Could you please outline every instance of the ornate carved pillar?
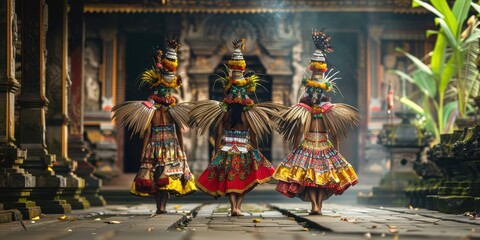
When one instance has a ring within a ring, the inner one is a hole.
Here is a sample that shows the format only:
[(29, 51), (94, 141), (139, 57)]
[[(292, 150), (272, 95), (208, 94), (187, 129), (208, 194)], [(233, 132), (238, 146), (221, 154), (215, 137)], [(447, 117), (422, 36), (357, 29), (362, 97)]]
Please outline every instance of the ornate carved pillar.
[[(40, 215), (40, 208), (35, 206), (35, 202), (25, 200), (24, 198), (30, 195), (31, 188), (35, 187), (35, 177), (27, 173), (20, 166), (26, 158), (27, 151), (19, 148), (14, 144), (15, 138), (15, 115), (14, 110), (15, 106), (15, 93), (20, 90), (20, 85), (15, 78), (15, 56), (15, 43), (17, 40), (17, 24), (15, 12), (15, 0), (7, 0), (0, 3), (0, 105), (0, 196), (0, 210), (16, 208), (22, 212), (24, 218), (29, 219)], [(6, 214), (3, 210), (0, 214)]]
[(77, 162), (71, 160), (68, 156), (68, 128), (67, 124), (69, 120), (68, 113), (68, 89), (70, 86), (67, 70), (67, 45), (68, 30), (67, 21), (67, 0), (47, 0), (49, 15), (49, 23), (47, 35), (47, 53), (46, 73), (47, 97), (50, 101), (46, 114), (47, 124), (46, 140), (49, 151), (56, 155), (57, 163), (53, 168), (56, 173), (66, 178), (67, 184), (66, 188), (62, 191), (62, 199), (64, 199), (71, 205), (73, 209), (84, 209), (89, 207), (89, 202), (84, 198), (79, 195), (85, 185), (85, 180), (79, 177), (72, 172), (76, 169)]
[[(192, 52), (192, 56), (190, 66), (188, 73), (190, 80), (190, 84), (195, 87), (197, 93), (195, 101), (209, 99), (209, 77), (221, 58), (217, 56), (212, 56), (212, 49), (216, 49), (220, 46), (221, 42), (217, 40), (213, 40), (194, 38), (187, 38), (186, 40), (190, 47)], [(208, 133), (201, 136), (197, 136), (194, 142), (195, 146), (193, 156), (194, 162), (192, 162), (192, 169), (205, 169), (210, 161), (209, 154), (209, 135)]]
[(48, 16), (47, 7), (44, 1), (36, 1), (33, 3), (22, 0), (22, 11), (22, 85), (27, 86), (22, 89), (18, 102), (20, 106), (20, 117), (19, 142), (21, 147), (28, 149), (28, 155), (22, 166), (36, 177), (36, 187), (31, 191), (31, 196), (42, 209), (43, 213), (69, 213), (72, 207), (64, 200), (60, 200), (59, 196), (66, 185), (66, 179), (58, 175), (50, 168), (55, 161), (55, 155), (49, 154), (46, 148), (45, 133), (46, 129), (45, 120), (45, 112), (48, 105), (48, 101), (45, 94), (45, 64), (46, 60), (45, 56), (46, 46), (45, 48)]
[(69, 24), (69, 41), (71, 72), (71, 79), (72, 83), (70, 91), (71, 102), (69, 100), (69, 114), (71, 121), (68, 150), (68, 154), (72, 159), (76, 159), (78, 163), (75, 173), (79, 176), (85, 179), (85, 187), (82, 194), (90, 203), (91, 206), (104, 206), (106, 203), (102, 196), (97, 195), (102, 181), (92, 175), (96, 168), (86, 160), (90, 152), (89, 148), (83, 137), (84, 132), (83, 127), (83, 120), (84, 106), (83, 102), (84, 90), (84, 56), (85, 34), (85, 26), (83, 8), (85, 7), (81, 1), (70, 1)]

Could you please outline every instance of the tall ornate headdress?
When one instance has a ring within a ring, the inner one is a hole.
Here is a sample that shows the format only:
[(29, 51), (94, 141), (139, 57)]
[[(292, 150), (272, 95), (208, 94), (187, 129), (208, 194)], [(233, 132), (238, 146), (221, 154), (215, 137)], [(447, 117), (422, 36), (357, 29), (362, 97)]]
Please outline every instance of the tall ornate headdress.
[(112, 108), (113, 116), (122, 126), (131, 129), (132, 135), (137, 134), (142, 138), (145, 137), (146, 130), (149, 127), (155, 111), (161, 109), (168, 112), (173, 119), (176, 125), (182, 129), (188, 128), (188, 114), (190, 110), (190, 103), (181, 103), (177, 105), (177, 101), (171, 94), (172, 89), (177, 89), (183, 84), (180, 76), (176, 74), (178, 64), (177, 51), (180, 46), (175, 38), (167, 39), (167, 47), (165, 55), (157, 46), (152, 49), (151, 56), (154, 66), (144, 72), (140, 77), (140, 85), (148, 85), (154, 90), (154, 94), (150, 95), (148, 101), (128, 101), (119, 104)]
[(336, 88), (334, 81), (341, 78), (335, 77), (339, 72), (332, 69), (328, 70), (327, 65), (326, 53), (333, 53), (333, 48), (330, 44), (330, 37), (322, 31), (313, 30), (312, 33), (312, 38), (315, 45), (315, 51), (310, 59), (310, 69), (312, 72), (311, 76), (303, 77), (302, 84), (305, 88), (305, 95), (302, 97), (307, 99), (309, 103), (301, 102), (280, 113), (281, 117), (277, 119), (279, 132), (284, 138), (294, 144), (300, 136), (297, 132), (302, 131), (306, 133), (310, 132), (311, 123), (313, 118), (323, 118), (325, 124), (329, 132), (335, 135), (346, 137), (349, 128), (359, 124), (359, 114), (357, 109), (347, 104), (341, 103), (332, 104), (329, 99), (322, 94), (325, 92), (331, 91)]
[(310, 59), (310, 70), (312, 71), (312, 75), (307, 77), (304, 76), (302, 83), (306, 90), (305, 91), (306, 95), (312, 99), (321, 99), (324, 92), (331, 91), (335, 86), (334, 80), (339, 79), (334, 77), (339, 72), (332, 69), (328, 70), (327, 64), (326, 53), (330, 53), (334, 51), (333, 47), (330, 44), (330, 39), (332, 38), (322, 31), (313, 30), (312, 33), (312, 37), (315, 47), (315, 51)]
[(258, 84), (260, 80), (259, 76), (254, 74), (246, 76), (245, 72), (246, 68), (246, 63), (243, 57), (242, 50), (244, 49), (244, 45), (245, 39), (237, 39), (232, 42), (234, 47), (234, 50), (231, 58), (228, 62), (227, 67), (231, 71), (231, 75), (223, 77), (219, 76), (218, 80), (222, 82), (226, 95), (223, 101), (226, 104), (238, 103), (244, 106), (244, 110), (248, 110), (252, 107), (254, 103), (253, 99), (249, 98), (247, 92), (255, 92)]
[(152, 49), (151, 57), (154, 65), (151, 69), (146, 70), (140, 77), (141, 84), (151, 85), (149, 86), (154, 89), (154, 94), (150, 96), (150, 100), (154, 100), (155, 104), (160, 104), (164, 106), (173, 107), (176, 103), (176, 99), (171, 94), (172, 89), (178, 89), (182, 84), (181, 76), (176, 74), (178, 63), (177, 52), (180, 45), (176, 39), (173, 36), (171, 39), (167, 39), (167, 50), (165, 54), (157, 46)]

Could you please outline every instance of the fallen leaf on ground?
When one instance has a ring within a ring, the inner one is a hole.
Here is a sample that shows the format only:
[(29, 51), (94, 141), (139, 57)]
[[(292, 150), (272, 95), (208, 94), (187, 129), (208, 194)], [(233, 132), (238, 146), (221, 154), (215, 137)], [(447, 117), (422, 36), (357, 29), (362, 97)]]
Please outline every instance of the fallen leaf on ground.
[(462, 215), (467, 216), (474, 216), (477, 215), (473, 212), (466, 212)]
[(182, 207), (179, 205), (174, 205), (174, 209), (178, 210), (179, 209)]
[(64, 215), (57, 218), (59, 220), (68, 220), (68, 217)]
[(399, 240), (399, 235), (397, 232), (392, 240)]
[(341, 218), (341, 221), (352, 222), (356, 222), (356, 219), (355, 219)]
[(393, 228), (389, 228), (389, 232), (392, 233), (396, 233), (399, 231), (397, 229)]
[(38, 216), (31, 219), (32, 220), (39, 220), (41, 218)]
[(309, 231), (309, 229), (307, 228), (303, 228), (303, 231)]
[(122, 221), (118, 221), (112, 220), (114, 221), (107, 221), (104, 223), (113, 224), (120, 224), (121, 222)]
[(261, 218), (255, 218), (251, 220), (253, 221), (252, 222), (256, 223), (260, 223), (262, 220)]

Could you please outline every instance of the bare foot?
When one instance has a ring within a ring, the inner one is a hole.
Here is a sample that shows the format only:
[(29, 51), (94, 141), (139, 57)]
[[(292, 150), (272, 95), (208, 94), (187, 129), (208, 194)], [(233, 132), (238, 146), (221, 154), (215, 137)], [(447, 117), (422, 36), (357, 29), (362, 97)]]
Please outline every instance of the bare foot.
[(163, 209), (157, 209), (156, 212), (156, 214), (162, 214), (167, 213), (167, 211)]
[(323, 214), (319, 211), (317, 210), (313, 210), (309, 212), (309, 215), (321, 215)]
[(244, 216), (244, 215), (241, 211), (237, 209), (238, 210), (232, 210), (231, 212), (231, 216)]
[(320, 208), (312, 208), (310, 212), (309, 211), (309, 215), (320, 215), (322, 214)]

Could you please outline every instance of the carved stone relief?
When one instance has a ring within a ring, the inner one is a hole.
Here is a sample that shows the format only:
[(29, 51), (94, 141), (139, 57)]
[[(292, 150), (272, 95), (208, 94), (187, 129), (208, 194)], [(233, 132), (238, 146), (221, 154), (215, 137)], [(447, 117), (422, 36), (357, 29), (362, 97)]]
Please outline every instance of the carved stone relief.
[(85, 101), (85, 112), (92, 112), (100, 110), (101, 92), (100, 70), (100, 63), (101, 55), (99, 46), (95, 42), (91, 41), (87, 41), (85, 48), (85, 63), (84, 67), (85, 71)]

